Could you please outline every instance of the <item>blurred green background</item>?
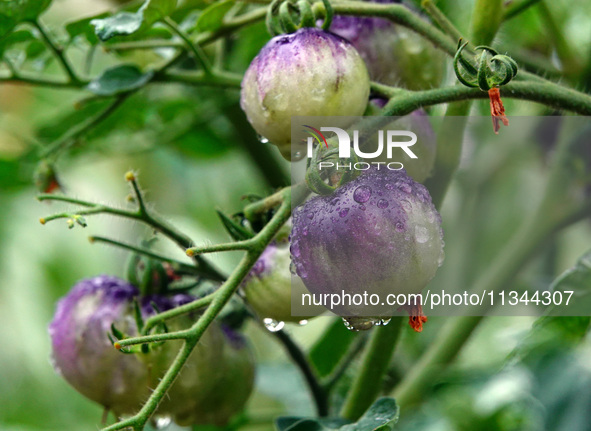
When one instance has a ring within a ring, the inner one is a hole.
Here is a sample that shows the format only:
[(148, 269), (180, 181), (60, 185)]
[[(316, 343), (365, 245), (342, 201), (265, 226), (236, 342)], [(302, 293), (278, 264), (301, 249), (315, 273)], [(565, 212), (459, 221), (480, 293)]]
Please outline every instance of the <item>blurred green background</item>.
[[(102, 409), (77, 393), (52, 370), (47, 330), (56, 302), (79, 279), (105, 273), (123, 276), (126, 253), (106, 246), (88, 244), (87, 237), (96, 233), (134, 244), (151, 233), (143, 227), (108, 216), (91, 217), (88, 228), (68, 230), (64, 220), (41, 226), (38, 219), (66, 207), (36, 202), (32, 176), (36, 166), (33, 149), (62, 135), (68, 128), (100, 110), (105, 102), (87, 99), (91, 94), (73, 90), (55, 90), (0, 83), (0, 370), (0, 431), (97, 429)], [(123, 176), (128, 169), (136, 170), (150, 202), (159, 213), (202, 243), (228, 240), (213, 210), (218, 207), (230, 213), (241, 210), (245, 194), (267, 195), (289, 178), (289, 167), (271, 147), (259, 143), (237, 107), (238, 91), (168, 85), (150, 87), (132, 96), (115, 115), (68, 152), (57, 164), (58, 177), (68, 195), (123, 206), (128, 192)], [(400, 430), (591, 430), (591, 346), (587, 335), (579, 343), (565, 347), (558, 338), (568, 323), (566, 319), (546, 338), (523, 344), (534, 317), (496, 317), (485, 320), (453, 366), (442, 372), (432, 392), (426, 393), (422, 405), (402, 412)], [(525, 136), (523, 145), (515, 146), (493, 137), (473, 139), (467, 139), (462, 165), (443, 208), (447, 260), (435, 283), (469, 285), (488, 265), (530, 209), (546, 173), (551, 153)], [(282, 414), (312, 415), (314, 409), (301, 376), (269, 333), (252, 324), (246, 329), (259, 359), (256, 395), (249, 401), (247, 429), (272, 429), (271, 419)], [(503, 26), (496, 41), (502, 50), (541, 66), (549, 76), (562, 67), (545, 19), (534, 8)], [(513, 284), (517, 288), (547, 286), (591, 247), (591, 224), (586, 220), (566, 230), (540, 253)], [(550, 6), (581, 69), (589, 62), (591, 31), (591, 3), (560, 0)], [(385, 384), (392, 388), (434, 340), (445, 317), (432, 317), (420, 335), (405, 327)], [(63, 24), (113, 8), (112, 2), (93, 0), (56, 0), (42, 19), (63, 39)], [(226, 66), (241, 73), (268, 38), (263, 24), (238, 32)], [(320, 317), (303, 327), (288, 326), (286, 330), (308, 350), (334, 318)], [(48, 63), (46, 51), (32, 55), (16, 44), (10, 54), (24, 56), (23, 67), (32, 72), (48, 67), (51, 75), (60, 73), (57, 64)], [(438, 2), (444, 11), (464, 32), (470, 17), (472, 0)], [(543, 107), (519, 101), (505, 101), (509, 115), (546, 115), (552, 113)], [(144, 65), (172, 55), (165, 50), (155, 53), (144, 51), (128, 53), (118, 60)], [(90, 74), (96, 74), (117, 59), (98, 49)], [(359, 364), (354, 362), (334, 394), (338, 406)], [(236, 262), (236, 254), (214, 254), (213, 260), (228, 273)], [(68, 52), (74, 64), (84, 62), (84, 50), (74, 45)], [(162, 240), (157, 248), (182, 260), (184, 254)], [(474, 103), (474, 114), (487, 114), (488, 101)], [(585, 79), (573, 82), (567, 73), (562, 81), (585, 89)], [(342, 338), (364, 336), (337, 329)], [(521, 354), (506, 358), (519, 345)], [(443, 109), (437, 106), (430, 113), (439, 116)]]

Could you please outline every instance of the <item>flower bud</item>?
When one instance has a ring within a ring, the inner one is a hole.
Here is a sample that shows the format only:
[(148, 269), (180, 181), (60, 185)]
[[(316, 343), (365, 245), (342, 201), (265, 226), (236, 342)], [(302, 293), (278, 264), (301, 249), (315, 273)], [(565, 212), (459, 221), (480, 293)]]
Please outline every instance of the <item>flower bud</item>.
[(387, 294), (404, 294), (419, 293), (433, 277), (444, 258), (441, 219), (433, 204), (426, 188), (409, 177), (404, 170), (396, 171), (374, 167), (338, 189), (331, 195), (314, 197), (294, 211), (291, 244), (292, 257), (297, 273), (311, 293), (316, 295), (333, 294), (378, 294), (381, 302), (375, 305), (367, 304), (342, 304), (331, 310), (343, 317), (391, 317), (398, 307), (386, 304)]
[[(317, 28), (303, 28), (292, 34), (286, 34), (278, 36), (269, 41), (251, 63), (242, 82), (241, 105), (254, 129), (262, 136), (278, 147), (285, 158), (292, 160), (291, 141), (291, 116), (361, 116), (365, 110), (368, 100), (370, 85), (368, 73), (363, 61), (353, 46), (342, 38)], [(302, 157), (294, 153), (294, 159)]]

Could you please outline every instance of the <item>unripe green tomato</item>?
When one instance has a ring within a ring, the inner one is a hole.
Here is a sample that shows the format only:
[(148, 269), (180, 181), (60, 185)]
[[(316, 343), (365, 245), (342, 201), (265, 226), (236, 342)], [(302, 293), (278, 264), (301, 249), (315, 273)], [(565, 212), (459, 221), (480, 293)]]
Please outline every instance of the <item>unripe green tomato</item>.
[[(228, 327), (214, 323), (215, 337), (210, 336), (200, 341), (188, 361), (189, 369), (184, 368), (160, 406), (157, 413), (164, 416), (171, 416), (176, 423), (181, 426), (198, 425), (208, 425), (225, 426), (238, 413), (243, 409), (253, 389), (255, 368), (253, 355), (249, 345), (242, 335)], [(163, 365), (167, 368), (174, 357), (170, 356)], [(204, 335), (212, 331), (211, 326)]]
[(297, 153), (292, 154), (291, 141), (291, 116), (362, 116), (367, 105), (370, 88), (369, 76), (364, 62), (352, 45), (340, 37), (317, 28), (302, 28), (295, 33), (277, 36), (267, 43), (251, 63), (242, 82), (241, 105), (250, 123), (259, 134), (278, 147), (282, 155), (289, 160), (301, 158)]
[[(388, 85), (397, 86), (414, 90), (430, 89), (439, 85), (443, 75), (446, 57), (422, 36), (402, 26), (394, 24), (387, 19), (375, 17), (341, 16), (336, 16), (331, 23), (330, 31), (350, 41), (360, 54), (366, 63), (372, 80)], [(375, 0), (374, 3), (398, 3), (391, 0)]]
[(306, 319), (310, 316), (293, 316), (291, 307), (292, 289), (296, 290), (296, 298), (301, 293), (307, 293), (307, 290), (300, 278), (292, 275), (290, 271), (291, 257), (288, 243), (274, 242), (269, 244), (242, 284), (242, 289), (248, 303), (261, 319), (272, 319), (278, 322), (299, 322)]

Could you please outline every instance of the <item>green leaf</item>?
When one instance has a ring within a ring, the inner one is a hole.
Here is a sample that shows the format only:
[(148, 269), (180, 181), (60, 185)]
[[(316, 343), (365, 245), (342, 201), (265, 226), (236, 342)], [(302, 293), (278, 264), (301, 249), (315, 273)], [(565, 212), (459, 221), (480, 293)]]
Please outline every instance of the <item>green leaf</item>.
[(143, 12), (143, 18), (146, 25), (150, 26), (157, 21), (161, 19), (170, 15), (175, 9), (177, 5), (177, 0), (147, 0), (138, 12)]
[(220, 28), (223, 23), (223, 19), (230, 9), (234, 6), (235, 2), (234, 0), (224, 0), (214, 4), (205, 9), (197, 21), (197, 30), (201, 32), (214, 31)]
[(106, 41), (116, 36), (124, 36), (133, 34), (137, 32), (141, 29), (144, 30), (150, 27), (156, 22), (172, 13), (176, 7), (177, 0), (147, 0), (137, 12), (121, 12), (108, 18), (91, 20), (90, 22), (95, 28), (95, 33), (101, 41)]
[(139, 13), (120, 12), (120, 13), (110, 17), (102, 19), (94, 19), (90, 21), (90, 24), (94, 26), (96, 35), (100, 40), (105, 41), (117, 36), (123, 36), (135, 33), (137, 31), (142, 27), (143, 15)]
[(99, 20), (107, 18), (109, 14), (107, 13), (101, 13), (101, 14), (90, 17), (85, 18), (71, 22), (66, 24), (65, 28), (71, 40), (72, 40), (79, 36), (83, 36), (89, 44), (94, 45), (98, 44), (99, 40), (91, 23), (94, 20)]
[(388, 431), (393, 430), (395, 425), (399, 419), (399, 408), (396, 402), (393, 398), (388, 398), (384, 397), (377, 400), (360, 419), (357, 423), (345, 425), (340, 428), (340, 431)]
[(385, 397), (377, 400), (356, 423), (349, 423), (345, 420), (340, 418), (311, 418), (293, 417), (289, 416), (276, 419), (275, 423), (277, 431), (385, 431), (392, 431), (399, 419), (399, 408), (394, 399)]
[(248, 230), (237, 221), (233, 218), (227, 215), (220, 210), (216, 209), (216, 211), (226, 230), (232, 238), (236, 241), (241, 241), (250, 239), (255, 235)]
[(330, 374), (348, 350), (351, 344), (359, 334), (346, 329), (341, 319), (336, 319), (325, 331), (319, 340), (315, 344), (310, 351), (309, 356), (313, 365), (320, 377), (324, 377)]
[(508, 360), (519, 360), (527, 362), (535, 360), (543, 354), (552, 351), (562, 351), (575, 346), (583, 340), (589, 329), (591, 322), (591, 317), (584, 314), (589, 314), (591, 295), (591, 249), (579, 259), (574, 267), (566, 271), (553, 282), (550, 288), (550, 292), (558, 292), (575, 291), (567, 308), (569, 316), (559, 315), (565, 312), (564, 306), (549, 306), (542, 317), (538, 318), (534, 323), (531, 330), (509, 356)]
[(144, 73), (139, 70), (135, 65), (121, 65), (105, 70), (103, 74), (88, 84), (87, 89), (95, 94), (102, 96), (110, 96), (130, 91), (144, 86), (153, 76), (153, 72), (149, 71)]
[[(574, 291), (568, 306), (561, 305), (557, 306), (550, 305), (544, 315), (564, 315), (566, 310), (568, 310), (568, 315), (580, 316), (584, 316), (589, 314), (591, 303), (591, 249), (578, 259), (574, 267), (566, 271), (555, 280), (550, 287), (550, 292), (561, 292)], [(563, 299), (566, 300), (567, 294), (563, 293)]]

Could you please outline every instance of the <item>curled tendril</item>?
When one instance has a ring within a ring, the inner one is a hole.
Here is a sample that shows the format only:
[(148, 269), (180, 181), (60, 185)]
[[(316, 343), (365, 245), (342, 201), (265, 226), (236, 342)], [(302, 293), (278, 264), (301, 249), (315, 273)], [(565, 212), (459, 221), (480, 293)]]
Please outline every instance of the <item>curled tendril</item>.
[(349, 164), (353, 165), (359, 161), (355, 153), (349, 159), (342, 159), (338, 158), (339, 149), (337, 148), (326, 150), (318, 144), (314, 149), (312, 157), (309, 161), (306, 173), (306, 181), (309, 188), (315, 193), (321, 195), (330, 195), (339, 187), (355, 178), (359, 174), (356, 170), (352, 169), (339, 170), (335, 168), (327, 169), (320, 171), (319, 162), (333, 161), (335, 163)]
[(460, 41), (453, 63), (455, 73), (459, 81), (465, 86), (479, 88), (483, 91), (488, 91), (493, 88), (497, 88), (510, 82), (516, 75), (518, 71), (518, 65), (512, 58), (506, 55), (502, 55), (490, 47), (484, 46), (479, 46), (474, 49), (482, 51), (476, 67), (462, 56), (462, 52), (469, 43)]
[(273, 0), (268, 9), (266, 19), (266, 24), (269, 32), (273, 37), (285, 33), (292, 33), (303, 27), (315, 27), (320, 20), (322, 20), (322, 29), (327, 30), (330, 28), (334, 12), (329, 0), (321, 0), (325, 8), (316, 10), (312, 7), (315, 0)]

